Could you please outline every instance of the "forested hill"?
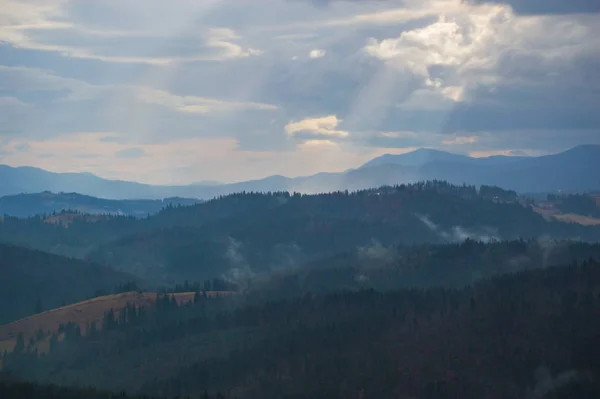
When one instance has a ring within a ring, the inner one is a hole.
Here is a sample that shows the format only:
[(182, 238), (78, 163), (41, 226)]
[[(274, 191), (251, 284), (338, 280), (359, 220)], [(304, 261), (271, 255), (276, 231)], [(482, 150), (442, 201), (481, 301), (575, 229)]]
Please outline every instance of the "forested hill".
[(56, 307), (94, 297), (101, 293), (112, 292), (118, 285), (136, 279), (131, 275), (92, 263), (9, 245), (0, 244), (0, 272), (1, 280), (0, 299), (0, 324), (14, 320)]
[(65, 326), (65, 339), (52, 345), (50, 353), (42, 357), (23, 346), (3, 358), (5, 368), (25, 378), (143, 392), (154, 394), (200, 397), (205, 392), (222, 392), (227, 398), (368, 399), (390, 398), (461, 399), (499, 398), (588, 399), (600, 397), (600, 353), (597, 338), (600, 333), (600, 263), (589, 260), (571, 265), (510, 274), (483, 281), (463, 289), (432, 288), (427, 290), (409, 289), (381, 292), (371, 290), (345, 291), (323, 295), (306, 295), (282, 301), (245, 302), (243, 297), (198, 298), (182, 307), (165, 296), (153, 308), (142, 311), (132, 308), (118, 315), (107, 313), (101, 327), (84, 336), (73, 326)]
[(167, 198), (160, 200), (115, 200), (99, 198), (75, 193), (61, 193), (44, 192), (31, 194), (20, 194), (0, 197), (0, 215), (6, 215), (20, 217), (28, 217), (40, 214), (52, 214), (63, 211), (91, 214), (116, 214), (140, 217), (145, 217), (149, 214), (155, 214), (165, 207), (183, 205), (192, 205), (202, 201), (193, 199), (181, 198)]
[(197, 281), (229, 273), (250, 274), (267, 269), (296, 265), (338, 253), (348, 252), (376, 241), (383, 245), (456, 242), (467, 239), (484, 240), (550, 237), (560, 239), (600, 240), (600, 226), (595, 227), (547, 221), (518, 198), (514, 192), (492, 187), (456, 186), (443, 182), (430, 182), (350, 192), (339, 192), (315, 195), (280, 193), (243, 193), (230, 195), (189, 207), (169, 207), (158, 214), (144, 219), (117, 216), (71, 217), (60, 215), (50, 220), (44, 217), (21, 219), (6, 217), (0, 225), (0, 240), (33, 247), (65, 255), (88, 259), (158, 281), (177, 282), (186, 279)]
[[(62, 387), (54, 385), (45, 385), (28, 382), (13, 381), (6, 377), (4, 379), (0, 377), (0, 398), (7, 399), (165, 399), (167, 398), (150, 397), (146, 395), (129, 395), (123, 392), (111, 392), (103, 391), (91, 388), (86, 389)], [(202, 399), (225, 399), (222, 394), (218, 393), (214, 395), (205, 395)]]

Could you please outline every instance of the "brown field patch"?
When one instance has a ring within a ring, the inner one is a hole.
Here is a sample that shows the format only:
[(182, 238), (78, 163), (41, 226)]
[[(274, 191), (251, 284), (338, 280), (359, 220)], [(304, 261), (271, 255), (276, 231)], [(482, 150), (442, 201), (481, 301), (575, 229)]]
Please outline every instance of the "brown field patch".
[[(88, 325), (95, 321), (100, 328), (104, 313), (112, 309), (117, 313), (128, 304), (139, 306), (150, 307), (155, 303), (157, 294), (152, 292), (128, 292), (119, 294), (104, 296), (54, 309), (0, 326), (0, 351), (12, 351), (19, 333), (23, 333), (26, 343), (40, 329), (45, 333), (57, 332), (61, 324), (66, 324), (70, 322), (77, 323), (84, 334)], [(180, 305), (193, 300), (194, 292), (172, 294)], [(37, 345), (38, 353), (45, 353), (48, 349), (48, 340), (44, 340)], [(208, 291), (204, 293), (211, 298), (220, 295), (230, 295), (231, 292)]]
[(551, 221), (558, 221), (568, 223), (575, 223), (587, 226), (593, 226), (600, 225), (600, 219), (574, 214), (567, 214), (561, 213), (555, 209), (545, 209), (537, 207), (532, 207), (533, 211), (543, 216), (546, 220)]
[(590, 217), (574, 214), (560, 214), (552, 216), (557, 220), (565, 222), (576, 223), (583, 225), (589, 226), (593, 226), (600, 225), (600, 219), (596, 218)]

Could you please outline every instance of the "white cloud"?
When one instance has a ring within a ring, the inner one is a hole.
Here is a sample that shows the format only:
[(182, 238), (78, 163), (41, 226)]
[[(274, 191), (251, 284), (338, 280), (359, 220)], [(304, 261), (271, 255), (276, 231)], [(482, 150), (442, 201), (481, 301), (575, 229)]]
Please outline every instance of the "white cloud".
[(586, 47), (589, 52), (591, 45), (600, 50), (597, 39), (594, 46), (590, 40), (594, 35), (591, 20), (599, 18), (574, 19), (567, 16), (543, 16), (525, 17), (516, 15), (510, 6), (497, 4), (468, 5), (457, 0), (445, 2), (456, 5), (447, 9), (441, 7), (436, 21), (425, 26), (404, 31), (399, 36), (380, 40), (371, 39), (364, 49), (367, 54), (381, 60), (391, 67), (406, 70), (422, 78), (425, 86), (445, 97), (456, 102), (463, 101), (470, 90), (482, 85), (493, 87), (501, 81), (500, 70), (502, 57), (509, 52), (521, 52), (545, 60), (567, 58)]
[(26, 108), (31, 106), (31, 105), (24, 102), (15, 97), (9, 96), (0, 96), (0, 108), (4, 107), (9, 108), (7, 107), (14, 108)]
[[(386, 4), (382, 2), (378, 9), (373, 10), (374, 2), (356, 2), (359, 6), (357, 12), (339, 16), (338, 15), (311, 17), (309, 21), (296, 22), (290, 24), (269, 26), (264, 28), (270, 30), (283, 30), (309, 28), (354, 28), (362, 26), (391, 26), (436, 15), (440, 12), (454, 10), (462, 6), (460, 3), (454, 0), (404, 0), (404, 7), (396, 8), (385, 8)], [(361, 12), (361, 6), (364, 7)]]
[(326, 55), (326, 51), (321, 49), (315, 49), (310, 51), (309, 56), (311, 59), (315, 59), (324, 57)]
[(206, 44), (211, 47), (223, 50), (217, 57), (212, 59), (208, 58), (206, 60), (216, 60), (214, 61), (247, 57), (260, 55), (264, 52), (258, 49), (252, 48), (243, 49), (240, 45), (234, 43), (234, 41), (241, 38), (232, 29), (226, 28), (215, 28), (210, 29), (206, 37)]
[(77, 79), (63, 77), (42, 69), (25, 67), (17, 67), (0, 65), (0, 79), (1, 89), (18, 93), (23, 92), (57, 91), (60, 92), (67, 91), (68, 93), (62, 98), (66, 100), (80, 100), (92, 98), (98, 95), (102, 88)]
[(288, 136), (293, 136), (299, 133), (309, 133), (315, 135), (344, 138), (350, 136), (347, 131), (337, 129), (338, 126), (342, 121), (338, 119), (336, 115), (329, 115), (329, 116), (318, 118), (312, 118), (306, 119), (296, 122), (291, 122), (285, 126), (285, 130)]
[(487, 150), (473, 151), (469, 152), (469, 156), (476, 158), (482, 158), (494, 156), (534, 156), (547, 155), (537, 151), (526, 150), (518, 149), (499, 149), (497, 150)]
[[(67, 2), (63, 1), (31, 2), (27, 3), (7, 0), (2, 5), (0, 12), (0, 40), (20, 49), (54, 52), (69, 58), (88, 59), (114, 63), (123, 63), (144, 64), (162, 66), (177, 63), (209, 61), (224, 61), (261, 55), (263, 51), (252, 47), (243, 47), (235, 42), (242, 38), (229, 28), (209, 28), (202, 36), (192, 35), (196, 40), (203, 39), (204, 49), (200, 48), (186, 55), (170, 54), (152, 56), (136, 54), (138, 41), (129, 43), (130, 38), (153, 40), (161, 37), (162, 33), (157, 34), (155, 29), (143, 31), (127, 30), (96, 29), (60, 20), (68, 17)], [(98, 39), (116, 37), (123, 39), (116, 46), (111, 42), (101, 50), (89, 45), (83, 39), (79, 45), (72, 44), (72, 39), (81, 36), (92, 36)], [(54, 31), (69, 31), (73, 33), (66, 44), (63, 38), (53, 36)], [(181, 40), (184, 44), (189, 37), (178, 37), (172, 34), (167, 37), (172, 41)], [(127, 49), (126, 56), (114, 51), (120, 48)]]
[(124, 90), (133, 90), (136, 94), (139, 100), (146, 103), (161, 105), (181, 112), (203, 114), (214, 112), (220, 112), (246, 109), (263, 110), (278, 110), (277, 106), (269, 104), (250, 102), (245, 102), (227, 101), (196, 96), (178, 96), (167, 91), (144, 87), (125, 87)]
[(311, 139), (313, 140), (308, 140), (300, 144), (300, 147), (305, 149), (312, 148), (338, 147), (338, 144), (330, 140), (318, 139)]
[(441, 144), (444, 145), (460, 145), (473, 144), (478, 142), (480, 138), (477, 136), (457, 136), (455, 137), (442, 140)]
[[(92, 158), (77, 158), (75, 153), (94, 146), (93, 142), (68, 150), (75, 154), (60, 167), (89, 168), (116, 177), (145, 179), (168, 182), (168, 169), (197, 167), (197, 172), (221, 165), (223, 176), (193, 176), (193, 181), (201, 178), (240, 179), (271, 174), (302, 175), (321, 170), (341, 170), (357, 166), (373, 154), (371, 146), (455, 148), (463, 152), (518, 148), (560, 150), (582, 142), (597, 142), (600, 120), (594, 108), (599, 98), (600, 14), (520, 15), (506, 5), (454, 0), (344, 1), (317, 8), (308, 1), (271, 0), (255, 2), (211, 0), (180, 0), (177, 7), (161, 0), (101, 1), (35, 0), (0, 0), (0, 56), (8, 66), (0, 66), (0, 132), (4, 137), (43, 138), (91, 130), (120, 132), (109, 152)], [(140, 159), (111, 159), (125, 144), (129, 149), (140, 145), (146, 155)], [(213, 145), (211, 154), (201, 153), (208, 161), (194, 161), (184, 146)], [(57, 162), (33, 143), (31, 147), (45, 167)], [(238, 164), (231, 166), (217, 157), (236, 157)], [(159, 147), (145, 147), (161, 142), (169, 156), (162, 158)], [(24, 163), (39, 162), (19, 154)]]
[[(180, 96), (167, 91), (144, 86), (130, 85), (92, 85), (80, 80), (62, 77), (45, 70), (22, 67), (9, 67), (0, 65), (0, 78), (2, 78), (2, 88), (19, 92), (54, 91), (60, 92), (67, 91), (68, 93), (60, 100), (77, 101), (89, 99), (114, 96), (123, 98), (127, 97), (142, 103), (161, 105), (167, 108), (187, 113), (205, 114), (209, 113), (250, 109), (255, 110), (275, 110), (279, 108), (274, 105), (254, 102), (233, 101), (197, 96)], [(0, 103), (10, 103), (14, 105), (28, 105), (13, 97), (0, 97)]]
[(377, 134), (381, 137), (390, 138), (408, 138), (413, 139), (418, 137), (418, 135), (414, 132), (406, 131), (408, 132), (381, 132)]

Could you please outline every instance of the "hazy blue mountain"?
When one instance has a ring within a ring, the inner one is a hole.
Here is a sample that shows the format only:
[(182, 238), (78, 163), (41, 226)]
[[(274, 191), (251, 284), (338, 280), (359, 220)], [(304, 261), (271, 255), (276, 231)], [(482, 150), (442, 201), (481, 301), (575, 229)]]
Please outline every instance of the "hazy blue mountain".
[(600, 145), (582, 145), (558, 154), (538, 157), (506, 156), (495, 156), (484, 158), (475, 158), (437, 150), (423, 149), (400, 155), (385, 154), (372, 160), (358, 168), (339, 173), (320, 173), (312, 176), (292, 178), (281, 176), (272, 176), (261, 179), (229, 184), (194, 184), (183, 186), (155, 186), (131, 182), (107, 180), (88, 173), (58, 174), (34, 168), (14, 168), (0, 165), (0, 195), (27, 193), (38, 193), (43, 191), (62, 192), (75, 192), (102, 198), (126, 199), (179, 197), (209, 199), (217, 196), (244, 191), (295, 191), (307, 193), (314, 193), (348, 189), (352, 190), (379, 186), (383, 184), (398, 184), (426, 180), (446, 180), (455, 184), (497, 185), (507, 189), (530, 193), (540, 192), (600, 190)]
[(141, 217), (158, 212), (167, 206), (192, 205), (200, 200), (175, 197), (161, 200), (117, 200), (103, 199), (75, 193), (52, 193), (47, 191), (42, 193), (30, 194), (22, 194), (0, 197), (0, 214), (21, 217), (26, 217), (38, 214), (48, 214), (65, 210), (72, 210), (89, 214), (117, 214)]
[(493, 156), (482, 158), (475, 158), (460, 154), (456, 154), (438, 150), (421, 148), (405, 154), (385, 154), (374, 159), (364, 164), (360, 168), (369, 168), (374, 166), (389, 165), (391, 164), (396, 165), (418, 167), (428, 164), (448, 163), (474, 165), (472, 164), (483, 165), (505, 165), (529, 158), (521, 156)]
[(385, 154), (374, 159), (364, 164), (361, 168), (365, 168), (391, 164), (406, 166), (421, 166), (428, 163), (437, 162), (468, 162), (474, 159), (464, 155), (450, 153), (438, 150), (421, 148), (408, 153), (398, 155), (392, 154)]
[[(379, 184), (433, 179), (446, 180), (455, 184), (463, 183), (481, 185), (481, 184), (496, 185), (521, 192), (585, 191), (600, 189), (600, 145), (582, 145), (558, 154), (536, 157), (519, 157), (497, 156), (485, 158), (474, 158), (432, 150), (418, 150), (410, 153), (398, 155), (384, 155), (369, 162), (357, 170), (363, 172), (352, 181), (356, 185), (361, 185), (373, 181)], [(356, 174), (356, 170), (347, 174)]]
[(37, 193), (45, 191), (58, 192), (76, 192), (101, 198), (127, 199), (136, 198), (162, 198), (179, 196), (175, 193), (182, 191), (183, 187), (155, 186), (131, 182), (104, 179), (89, 173), (56, 173), (33, 167), (21, 167), (15, 168), (0, 164), (0, 196), (25, 193)]

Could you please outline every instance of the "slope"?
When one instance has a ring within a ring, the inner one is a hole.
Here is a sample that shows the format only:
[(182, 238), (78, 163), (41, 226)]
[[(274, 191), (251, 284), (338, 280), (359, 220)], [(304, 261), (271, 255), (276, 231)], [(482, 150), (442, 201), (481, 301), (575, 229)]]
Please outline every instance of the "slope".
[(0, 244), (0, 276), (2, 276), (0, 294), (0, 324), (35, 313), (37, 307), (48, 309), (75, 302), (96, 296), (98, 292), (112, 292), (119, 284), (137, 279), (131, 275), (92, 263), (10, 245)]
[[(82, 332), (86, 334), (86, 329), (94, 322), (99, 328), (105, 313), (111, 310), (117, 313), (127, 305), (149, 309), (156, 302), (157, 294), (152, 292), (126, 292), (118, 294), (102, 296), (65, 306), (48, 310), (4, 325), (0, 325), (0, 350), (12, 351), (17, 340), (18, 334), (22, 334), (26, 343), (40, 331), (46, 335), (45, 339), (36, 343), (37, 353), (46, 353), (48, 349), (50, 334), (58, 332), (61, 325), (73, 323), (79, 326)], [(171, 294), (181, 305), (193, 300), (195, 292), (189, 293), (179, 293)], [(220, 294), (215, 292), (207, 292), (206, 295), (213, 296)]]
[(7, 218), (0, 225), (0, 240), (36, 246), (40, 249), (88, 258), (100, 263), (162, 283), (172, 284), (185, 280), (196, 281), (231, 274), (233, 278), (272, 269), (291, 267), (320, 258), (354, 250), (375, 240), (384, 245), (399, 244), (455, 242), (468, 238), (485, 240), (548, 237), (560, 239), (577, 238), (594, 242), (600, 239), (600, 227), (548, 221), (525, 204), (518, 202), (513, 193), (506, 192), (506, 200), (494, 200), (495, 196), (503, 197), (499, 188), (492, 197), (472, 186), (453, 186), (443, 182), (429, 182), (405, 186), (387, 187), (350, 193), (342, 192), (317, 195), (291, 195), (287, 193), (251, 193), (231, 195), (193, 206), (167, 209), (152, 217), (141, 219), (118, 217), (104, 217), (99, 219), (79, 218), (67, 226), (50, 224), (35, 218), (26, 220)]
[(40, 214), (49, 214), (66, 210), (90, 214), (118, 214), (142, 217), (159, 212), (163, 208), (171, 206), (194, 205), (200, 200), (181, 198), (167, 198), (160, 200), (111, 200), (74, 193), (54, 193), (46, 191), (41, 193), (12, 195), (0, 197), (0, 214), (21, 217), (27, 217)]
[[(142, 390), (149, 393), (201, 396), (204, 391), (223, 390), (229, 398), (346, 398), (367, 397), (434, 398), (531, 397), (533, 390), (550, 387), (555, 395), (561, 389), (574, 389), (574, 384), (553, 384), (561, 381), (581, 384), (600, 377), (599, 349), (595, 343), (600, 330), (600, 323), (595, 316), (600, 308), (600, 263), (588, 261), (579, 264), (519, 272), (483, 281), (464, 289), (397, 290), (383, 293), (371, 290), (347, 291), (324, 295), (308, 295), (283, 301), (271, 300), (266, 302), (202, 301), (192, 306), (172, 308), (95, 335), (64, 340), (47, 356), (39, 359), (30, 353), (18, 353), (5, 359), (7, 367), (25, 376), (35, 376), (44, 381), (56, 381), (121, 389)], [(598, 397), (576, 395), (573, 390), (569, 396), (538, 395), (534, 397)]]

